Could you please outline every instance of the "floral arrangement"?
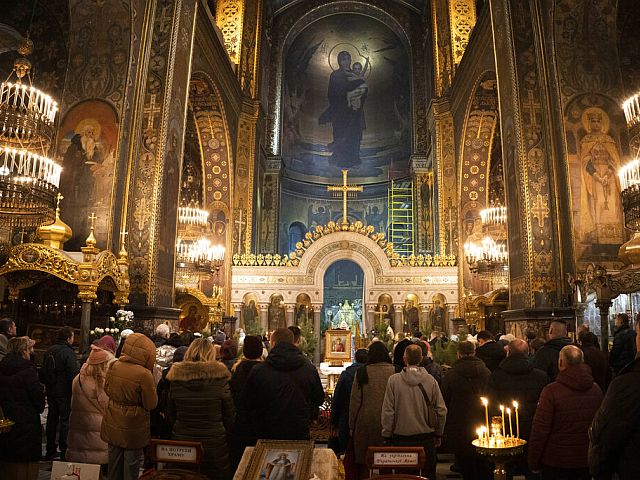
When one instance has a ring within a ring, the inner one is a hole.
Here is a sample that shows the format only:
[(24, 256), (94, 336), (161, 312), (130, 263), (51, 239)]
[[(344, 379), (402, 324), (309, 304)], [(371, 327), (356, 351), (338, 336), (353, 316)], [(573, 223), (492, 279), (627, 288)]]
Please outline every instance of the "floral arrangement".
[(116, 317), (110, 317), (109, 322), (109, 327), (103, 328), (97, 327), (89, 332), (94, 339), (100, 338), (105, 335), (111, 335), (116, 340), (118, 340), (122, 331), (122, 330), (132, 327), (134, 315), (132, 311), (126, 310), (116, 310)]

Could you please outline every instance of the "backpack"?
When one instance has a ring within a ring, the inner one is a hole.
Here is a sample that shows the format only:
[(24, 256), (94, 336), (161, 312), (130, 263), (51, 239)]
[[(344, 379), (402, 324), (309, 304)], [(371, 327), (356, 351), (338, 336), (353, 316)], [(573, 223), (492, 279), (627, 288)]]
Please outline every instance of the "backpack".
[(45, 355), (44, 361), (39, 373), (39, 377), (41, 382), (46, 386), (52, 385), (57, 382), (56, 364), (55, 356), (56, 351), (49, 350)]

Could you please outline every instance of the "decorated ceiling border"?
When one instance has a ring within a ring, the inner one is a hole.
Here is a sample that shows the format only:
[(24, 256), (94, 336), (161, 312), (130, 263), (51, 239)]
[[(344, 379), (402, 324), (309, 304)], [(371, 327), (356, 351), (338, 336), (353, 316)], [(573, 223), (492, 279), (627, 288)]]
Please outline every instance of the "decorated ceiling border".
[(296, 250), (287, 255), (273, 254), (234, 254), (232, 261), (233, 266), (281, 266), (294, 267), (299, 265), (302, 258), (315, 242), (323, 237), (341, 232), (348, 232), (357, 233), (371, 239), (384, 252), (392, 267), (435, 267), (456, 266), (456, 255), (418, 255), (402, 256), (393, 250), (393, 244), (385, 239), (385, 234), (381, 232), (375, 232), (373, 225), (365, 226), (361, 221), (345, 224), (340, 224), (330, 221), (324, 226), (317, 226), (312, 230), (306, 233), (304, 239), (296, 244)]

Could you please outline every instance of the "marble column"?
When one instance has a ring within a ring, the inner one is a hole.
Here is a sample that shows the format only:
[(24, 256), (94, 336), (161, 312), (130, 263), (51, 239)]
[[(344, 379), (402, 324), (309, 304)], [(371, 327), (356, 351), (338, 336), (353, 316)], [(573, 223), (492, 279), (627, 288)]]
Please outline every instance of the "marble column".
[(403, 321), (402, 317), (404, 304), (402, 303), (394, 304), (394, 308), (395, 314), (394, 323), (393, 327), (396, 334), (404, 331), (403, 325)]
[(268, 328), (268, 310), (269, 304), (259, 304), (259, 315), (261, 328), (263, 332), (266, 332)]
[(286, 313), (285, 318), (287, 328), (289, 326), (295, 325), (295, 304), (286, 304), (285, 307)]
[(313, 319), (313, 332), (316, 339), (316, 348), (314, 354), (314, 363), (319, 364), (321, 360), (321, 354), (324, 350), (323, 340), (321, 334), (321, 314), (322, 304), (313, 305), (314, 312)]

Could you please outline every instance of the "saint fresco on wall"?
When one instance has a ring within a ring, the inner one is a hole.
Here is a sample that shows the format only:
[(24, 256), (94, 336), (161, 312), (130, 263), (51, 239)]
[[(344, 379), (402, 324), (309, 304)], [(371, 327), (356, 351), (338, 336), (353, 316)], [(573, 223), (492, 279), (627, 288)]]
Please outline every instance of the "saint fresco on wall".
[(327, 179), (342, 178), (341, 169), (349, 169), (349, 180), (361, 183), (374, 183), (408, 175), (408, 164), (410, 149), (410, 70), (407, 52), (401, 41), (387, 26), (372, 18), (355, 14), (338, 14), (314, 22), (296, 37), (286, 54), (283, 87), (283, 123), (282, 154), (287, 173), (292, 179), (325, 184)]
[(625, 240), (625, 236), (618, 170), (626, 161), (622, 155), (621, 140), (620, 136), (625, 125), (621, 110), (611, 99), (600, 95), (581, 96), (569, 105), (567, 115), (567, 142), (571, 179), (573, 221), (576, 234), (576, 257), (578, 261), (586, 262), (599, 261), (616, 261), (619, 247)]
[(98, 100), (90, 100), (76, 105), (66, 114), (59, 130), (59, 141), (57, 149), (57, 157), (63, 168), (60, 183), (60, 192), (64, 198), (61, 203), (61, 218), (73, 229), (73, 237), (66, 245), (67, 250), (78, 251), (89, 234), (90, 226), (89, 216), (94, 212), (97, 218), (95, 225), (95, 235), (99, 249), (107, 246), (110, 220), (118, 130), (116, 114), (109, 103)]

